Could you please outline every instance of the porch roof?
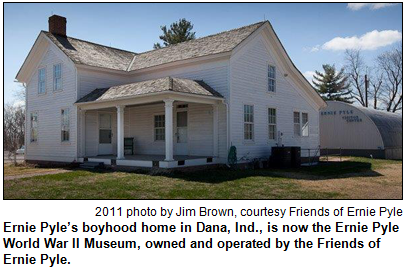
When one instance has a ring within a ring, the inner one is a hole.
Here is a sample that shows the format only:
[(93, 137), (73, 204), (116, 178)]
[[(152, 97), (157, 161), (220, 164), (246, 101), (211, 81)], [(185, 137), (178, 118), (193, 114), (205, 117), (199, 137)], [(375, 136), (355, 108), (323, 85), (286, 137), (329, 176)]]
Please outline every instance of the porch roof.
[(202, 96), (222, 98), (223, 96), (217, 92), (208, 85), (202, 81), (167, 77), (157, 79), (116, 86), (105, 88), (96, 89), (87, 95), (78, 100), (76, 103), (86, 103), (106, 101), (112, 101), (118, 99), (133, 98), (139, 96), (144, 96), (149, 94), (166, 93), (170, 92), (190, 94)]

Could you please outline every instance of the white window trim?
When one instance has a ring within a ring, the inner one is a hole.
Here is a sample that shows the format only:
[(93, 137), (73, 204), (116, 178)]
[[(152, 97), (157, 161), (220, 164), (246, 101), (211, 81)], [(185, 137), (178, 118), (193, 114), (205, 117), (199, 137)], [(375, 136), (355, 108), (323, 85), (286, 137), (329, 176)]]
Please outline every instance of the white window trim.
[[(58, 63), (53, 65), (52, 73), (53, 79), (53, 92), (59, 92), (63, 90), (63, 67), (62, 63)], [(60, 65), (60, 74), (61, 74), (60, 78), (60, 82), (61, 88), (59, 89), (55, 89), (55, 82), (56, 80), (54, 70), (56, 65)]]
[[(39, 96), (46, 95), (47, 91), (47, 71), (46, 66), (40, 66), (42, 67), (38, 67), (37, 78), (38, 78), (37, 89), (37, 93)], [(44, 92), (41, 92), (40, 94), (40, 70), (44, 70)]]
[[(278, 133), (278, 109), (275, 107), (268, 107), (266, 113), (267, 113), (268, 127), (268, 141), (273, 142), (277, 141)], [(269, 111), (270, 109), (274, 109), (275, 111), (275, 124), (273, 124), (269, 123)], [(271, 125), (275, 126), (275, 137), (274, 139), (270, 139), (269, 128)]]
[[(292, 117), (293, 115), (293, 133), (294, 137), (299, 138), (309, 138), (310, 136), (310, 115), (308, 111), (297, 110), (293, 110)], [(306, 136), (304, 136), (302, 131), (303, 125), (302, 116), (303, 118), (303, 113), (307, 114), (308, 116), (308, 135)], [(295, 112), (299, 113), (299, 122), (300, 134), (295, 134), (295, 129), (294, 114)]]
[[(302, 111), (301, 114), (301, 120), (300, 118), (301, 124), (301, 137), (308, 138), (310, 135), (310, 116), (308, 112), (306, 111)], [(308, 131), (308, 135), (303, 135), (303, 114), (307, 114)]]
[[(163, 115), (165, 118), (165, 112), (160, 112), (162, 113), (157, 113), (153, 114), (152, 121), (153, 132), (152, 137), (153, 135), (153, 141), (157, 143), (164, 143), (165, 141), (165, 131), (166, 127), (165, 125), (164, 127), (164, 139), (162, 140), (156, 140), (155, 134), (155, 130), (157, 129), (155, 126), (155, 116), (159, 116)], [(164, 120), (164, 126), (165, 124), (165, 122)]]
[[(267, 87), (267, 92), (270, 94), (276, 94), (277, 90), (276, 83), (277, 79), (276, 81), (277, 75), (276, 77), (277, 73), (277, 70), (276, 65), (272, 64), (273, 63), (268, 63), (267, 66), (267, 79), (266, 83)], [(269, 79), (272, 79), (274, 82), (274, 91), (270, 91), (269, 88)], [(274, 69), (274, 78), (270, 78), (269, 75), (269, 67), (273, 67)]]
[[(61, 108), (60, 111), (61, 126), (60, 127), (60, 137), (61, 143), (65, 144), (69, 144), (70, 143), (71, 135), (71, 117), (71, 112), (70, 108), (66, 107), (67, 108)], [(67, 140), (62, 140), (62, 133), (63, 121), (62, 110), (67, 110), (68, 112), (68, 119), (69, 135), (69, 139)]]
[[(242, 105), (242, 128), (243, 142), (247, 144), (250, 144), (255, 143), (255, 106), (254, 104), (246, 103)], [(245, 112), (244, 107), (246, 106), (252, 106), (253, 108), (253, 122), (249, 122), (245, 122)], [(252, 134), (252, 139), (245, 139), (245, 124), (248, 123), (246, 124), (251, 124), (253, 125)]]
[[(36, 144), (38, 143), (39, 135), (39, 115), (38, 111), (32, 111), (31, 113), (30, 111), (29, 118), (30, 127), (29, 134), (29, 140), (30, 144)], [(35, 141), (32, 141), (32, 122), (31, 118), (32, 114), (36, 114), (35, 113), (37, 114), (37, 137)]]

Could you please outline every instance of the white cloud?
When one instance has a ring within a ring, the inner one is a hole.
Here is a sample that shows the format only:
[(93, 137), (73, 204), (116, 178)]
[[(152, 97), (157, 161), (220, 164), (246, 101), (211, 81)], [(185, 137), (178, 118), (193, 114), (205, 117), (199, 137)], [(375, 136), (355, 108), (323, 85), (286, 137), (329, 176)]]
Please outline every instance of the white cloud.
[(16, 107), (25, 106), (25, 101), (20, 100), (16, 100), (15, 102), (14, 100), (13, 106)]
[(350, 49), (373, 50), (382, 47), (390, 45), (398, 41), (402, 40), (402, 33), (396, 30), (386, 30), (380, 31), (374, 30), (359, 37), (355, 36), (351, 37), (337, 37), (327, 42), (322, 45), (322, 49), (327, 50), (332, 50), (334, 51)]
[(375, 10), (383, 8), (393, 6), (398, 4), (394, 3), (349, 3), (346, 7), (350, 9), (356, 11), (361, 9), (367, 7), (372, 10)]
[(313, 71), (307, 71), (303, 73), (304, 77), (311, 83), (312, 83), (313, 75), (317, 74)]
[(317, 45), (313, 47), (310, 49), (310, 52), (315, 52), (319, 51), (321, 46), (319, 45)]

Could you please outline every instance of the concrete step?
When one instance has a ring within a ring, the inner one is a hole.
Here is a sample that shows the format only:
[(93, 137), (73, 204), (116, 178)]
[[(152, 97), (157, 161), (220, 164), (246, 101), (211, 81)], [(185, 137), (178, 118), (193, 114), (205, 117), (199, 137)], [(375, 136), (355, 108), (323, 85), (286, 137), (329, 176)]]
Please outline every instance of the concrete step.
[(90, 169), (100, 169), (104, 168), (104, 163), (100, 162), (93, 162), (85, 161), (84, 163), (80, 164), (79, 168)]

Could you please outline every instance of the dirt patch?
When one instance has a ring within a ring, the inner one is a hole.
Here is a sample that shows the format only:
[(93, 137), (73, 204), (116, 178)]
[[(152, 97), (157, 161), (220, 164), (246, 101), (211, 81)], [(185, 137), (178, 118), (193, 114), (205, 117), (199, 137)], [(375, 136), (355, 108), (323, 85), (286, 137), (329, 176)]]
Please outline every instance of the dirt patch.
[(308, 190), (314, 190), (326, 192), (337, 192), (343, 194), (344, 198), (353, 199), (402, 199), (402, 164), (390, 164), (382, 168), (375, 170), (379, 175), (370, 176), (368, 172), (362, 173), (358, 173), (356, 178), (354, 177), (343, 177), (324, 180), (319, 180), (315, 177), (316, 181), (298, 180), (298, 182), (303, 189)]

